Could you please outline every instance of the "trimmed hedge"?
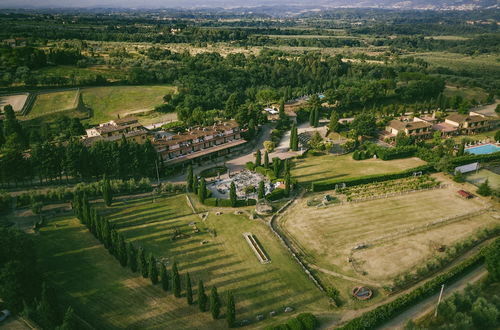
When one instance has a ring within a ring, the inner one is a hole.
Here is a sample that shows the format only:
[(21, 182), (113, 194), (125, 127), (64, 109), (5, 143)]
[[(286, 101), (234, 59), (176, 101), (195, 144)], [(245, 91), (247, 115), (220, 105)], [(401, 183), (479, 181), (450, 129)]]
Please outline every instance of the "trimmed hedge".
[[(203, 204), (208, 206), (217, 207), (217, 206), (222, 207), (232, 207), (231, 202), (229, 199), (212, 198), (206, 198)], [(236, 207), (252, 206), (257, 204), (255, 199), (249, 199), (247, 200), (237, 200), (237, 204)]]
[(379, 159), (386, 160), (391, 160), (395, 159), (406, 158), (415, 156), (418, 150), (417, 146), (411, 145), (413, 146), (407, 146), (391, 148), (383, 148), (381, 147), (376, 150), (376, 154)]
[(486, 162), (500, 159), (500, 151), (491, 154), (477, 155), (468, 155), (457, 157), (451, 160), (452, 167), (453, 166), (459, 166), (467, 164), (473, 162), (477, 162), (479, 161)]
[(353, 186), (370, 183), (390, 180), (402, 178), (410, 176), (415, 172), (429, 173), (434, 171), (433, 165), (427, 164), (400, 172), (381, 174), (371, 175), (359, 177), (343, 179), (338, 179), (322, 181), (314, 182), (310, 185), (313, 192), (317, 192), (329, 190), (334, 189), (336, 184), (344, 183), (348, 186)]
[(439, 291), (442, 284), (453, 282), (465, 272), (475, 267), (484, 261), (484, 256), (482, 250), (480, 253), (456, 266), (444, 274), (439, 275), (412, 291), (386, 304), (380, 306), (348, 322), (339, 329), (352, 330), (372, 329), (380, 326), (420, 301)]
[(266, 195), (266, 199), (272, 201), (278, 200), (283, 198), (286, 197), (285, 190), (280, 188), (276, 188), (278, 189), (275, 189), (270, 193)]
[(292, 318), (287, 321), (286, 324), (280, 324), (268, 326), (263, 329), (265, 330), (313, 330), (319, 327), (319, 323), (317, 319), (313, 314), (309, 313), (300, 313), (296, 318)]

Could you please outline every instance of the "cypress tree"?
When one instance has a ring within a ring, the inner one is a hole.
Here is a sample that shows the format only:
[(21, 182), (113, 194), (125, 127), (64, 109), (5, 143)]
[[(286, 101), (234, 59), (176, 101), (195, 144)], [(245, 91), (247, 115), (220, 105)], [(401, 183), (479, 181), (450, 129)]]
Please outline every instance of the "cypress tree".
[(122, 267), (126, 267), (127, 266), (128, 256), (127, 246), (126, 245), (125, 240), (122, 234), (118, 234), (118, 258)]
[(280, 158), (276, 157), (274, 158), (273, 159), (273, 164), (272, 162), (273, 168), (273, 172), (276, 178), (277, 177), (278, 177), (280, 173), (281, 166), (281, 162)]
[(193, 303), (192, 285), (191, 282), (189, 273), (186, 273), (186, 297), (188, 305), (192, 305)]
[(220, 300), (218, 294), (217, 289), (214, 285), (211, 290), (210, 299), (210, 309), (213, 319), (217, 319), (219, 317), (220, 311)]
[(330, 116), (329, 127), (329, 131), (332, 132), (338, 132), (339, 130), (339, 122), (338, 124), (339, 117), (336, 111), (334, 110), (333, 110)]
[(285, 100), (283, 97), (280, 102), (279, 113), (279, 117), (281, 118), (285, 118)]
[(294, 151), (297, 151), (298, 149), (298, 131), (295, 121), (292, 126), (291, 132), (290, 143), (290, 149)]
[(312, 126), (317, 127), (319, 126), (319, 120), (320, 112), (319, 108), (316, 107), (314, 113), (314, 125)]
[(186, 185), (188, 192), (192, 192), (193, 184), (193, 179), (194, 177), (192, 165), (189, 165), (188, 168), (186, 181)]
[(285, 174), (285, 192), (286, 196), (289, 196), (290, 194), (291, 184), (290, 180), (290, 176), (289, 174)]
[(290, 164), (289, 159), (285, 159), (284, 162), (284, 170), (283, 170), (285, 174), (286, 176), (286, 174), (290, 175)]
[(109, 250), (111, 247), (111, 226), (108, 220), (104, 218), (103, 222), (103, 226), (102, 228), (103, 232), (103, 236), (104, 244), (105, 248)]
[(205, 312), (206, 310), (207, 298), (204, 287), (203, 281), (200, 279), (198, 283), (198, 305), (199, 309), (201, 312)]
[(152, 253), (150, 253), (149, 260), (148, 274), (151, 281), (153, 285), (156, 285), (158, 282), (158, 270), (155, 257), (154, 257)]
[(269, 167), (269, 157), (268, 152), (266, 149), (264, 156), (264, 166), (267, 170)]
[(181, 296), (181, 286), (180, 277), (178, 271), (177, 263), (174, 261), (171, 272), (172, 272), (172, 290), (174, 294), (175, 297), (178, 298)]
[(106, 206), (108, 206), (108, 207), (112, 205), (112, 199), (113, 199), (111, 187), (109, 180), (105, 176), (104, 179), (102, 189), (103, 198)]
[(259, 148), (256, 153), (255, 163), (255, 167), (261, 166), (261, 152)]
[(192, 186), (191, 191), (195, 193), (198, 191), (198, 178), (197, 176), (193, 176), (192, 182)]
[(259, 183), (258, 190), (258, 199), (261, 199), (265, 197), (265, 186), (264, 181), (260, 181)]
[(162, 264), (160, 267), (160, 280), (162, 288), (164, 291), (168, 291), (169, 287), (169, 280), (167, 271), (165, 266)]
[(137, 258), (138, 269), (141, 273), (144, 279), (148, 277), (148, 267), (145, 255), (144, 250), (141, 246), (138, 251)]
[(138, 259), (136, 250), (132, 243), (129, 242), (127, 246), (127, 263), (130, 268), (132, 272), (136, 272), (138, 267), (137, 266), (137, 259)]
[(237, 203), (237, 199), (236, 188), (234, 182), (231, 182), (230, 189), (230, 198), (231, 206), (234, 207), (235, 207)]
[(198, 190), (198, 197), (200, 202), (203, 203), (204, 203), (206, 196), (206, 183), (204, 178), (202, 177), (200, 180), (200, 182)]
[(227, 306), (226, 319), (228, 327), (231, 328), (235, 326), (235, 304), (234, 297), (231, 291), (229, 293), (228, 291)]
[(309, 123), (311, 127), (314, 127), (315, 113), (314, 115), (315, 109), (316, 108), (311, 108), (309, 114)]

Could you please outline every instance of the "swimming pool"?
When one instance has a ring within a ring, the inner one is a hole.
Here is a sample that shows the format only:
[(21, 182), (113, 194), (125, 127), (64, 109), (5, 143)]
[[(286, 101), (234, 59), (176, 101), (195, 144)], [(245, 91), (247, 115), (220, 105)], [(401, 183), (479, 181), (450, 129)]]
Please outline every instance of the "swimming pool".
[(494, 144), (486, 144), (480, 146), (468, 148), (464, 151), (477, 155), (490, 154), (495, 152), (500, 151), (500, 147)]

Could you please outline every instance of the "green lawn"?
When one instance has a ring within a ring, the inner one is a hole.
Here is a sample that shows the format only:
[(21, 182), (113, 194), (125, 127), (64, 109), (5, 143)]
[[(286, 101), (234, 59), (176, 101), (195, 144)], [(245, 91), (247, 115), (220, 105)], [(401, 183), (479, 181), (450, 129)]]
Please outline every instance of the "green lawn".
[[(279, 314), (273, 322), (286, 319), (291, 316), (283, 313), (283, 307), (292, 306), (299, 312), (322, 312), (329, 306), (326, 299), (312, 284), (265, 224), (242, 215), (234, 215), (230, 210), (224, 210), (222, 215), (216, 216), (212, 210), (204, 222), (187, 207), (185, 195), (158, 198), (154, 204), (148, 196), (126, 201), (115, 201), (114, 206), (101, 210), (129, 240), (155, 254), (157, 258), (170, 265), (173, 259), (177, 260), (183, 281), (186, 270), (190, 273), (196, 297), (196, 284), (199, 279), (203, 279), (208, 292), (212, 285), (216, 285), (222, 298), (230, 289), (234, 292), (237, 304), (237, 320), (247, 319), (252, 322), (251, 328), (258, 328), (267, 323), (255, 323), (256, 314), (265, 314), (267, 320), (269, 311), (276, 310)], [(49, 276), (61, 290), (67, 291), (69, 301), (83, 317), (101, 328), (190, 328), (204, 329), (225, 328), (224, 321), (212, 321), (208, 313), (200, 314), (195, 307), (188, 307), (184, 298), (178, 299), (152, 286), (145, 280), (121, 267), (87, 231), (72, 218), (54, 220), (42, 230), (39, 238), (41, 254), (49, 272)], [(256, 236), (271, 260), (271, 264), (261, 265), (242, 236), (243, 232), (251, 232)], [(172, 241), (172, 235), (176, 228), (190, 237)], [(196, 234), (189, 225), (194, 220), (201, 232)], [(207, 232), (207, 228), (215, 229), (217, 234), (215, 238)], [(200, 243), (207, 239), (207, 244)]]
[(71, 91), (54, 92), (48, 93), (44, 93), (37, 95), (34, 103), (31, 110), (25, 118), (30, 119), (55, 113), (75, 108), (77, 104), (77, 90), (69, 90)]
[(353, 160), (351, 154), (340, 156), (329, 155), (317, 156), (308, 156), (307, 158), (294, 161), (294, 166), (292, 170), (292, 176), (299, 181), (300, 184), (308, 185), (313, 181), (333, 179), (348, 178), (366, 175), (396, 172), (415, 167), (425, 164), (425, 162), (417, 158), (409, 158), (386, 161), (376, 159), (372, 159), (360, 161)]
[(163, 103), (162, 97), (166, 94), (170, 94), (175, 92), (175, 87), (164, 85), (156, 85), (154, 86), (120, 86), (83, 88), (82, 92), (84, 104), (88, 107), (92, 109), (92, 117), (90, 120), (91, 123), (96, 124), (117, 118), (118, 115), (124, 115), (143, 110), (145, 111), (152, 110), (154, 107)]

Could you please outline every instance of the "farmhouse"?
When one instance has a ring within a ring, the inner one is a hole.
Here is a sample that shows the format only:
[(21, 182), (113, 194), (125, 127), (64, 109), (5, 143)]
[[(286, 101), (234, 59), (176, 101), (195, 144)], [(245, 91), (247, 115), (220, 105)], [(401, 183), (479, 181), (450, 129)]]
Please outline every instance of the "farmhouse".
[(84, 144), (91, 144), (97, 141), (118, 141), (124, 136), (127, 140), (139, 143), (145, 143), (147, 136), (147, 132), (135, 117), (127, 117), (122, 119), (116, 119), (99, 125), (99, 126), (88, 129), (86, 129), (86, 136), (84, 136)]
[(204, 127), (195, 127), (191, 128), (186, 132), (153, 140), (153, 144), (167, 164), (177, 164), (187, 162), (191, 162), (194, 160), (203, 160), (221, 156), (227, 154), (236, 147), (247, 142), (241, 138), (241, 131), (239, 125), (235, 120), (218, 123), (212, 126)]
[(458, 134), (472, 134), (488, 130), (491, 128), (490, 121), (485, 116), (481, 115), (475, 115), (471, 114), (467, 115), (455, 113), (450, 115), (446, 117), (444, 123), (452, 127), (456, 128)]
[(412, 136), (422, 138), (426, 138), (430, 137), (432, 133), (431, 130), (432, 124), (418, 118), (414, 118), (414, 121), (407, 121), (409, 122), (398, 120), (394, 120), (390, 121), (385, 130), (389, 133), (388, 138), (394, 138), (398, 133), (402, 132), (409, 136)]

